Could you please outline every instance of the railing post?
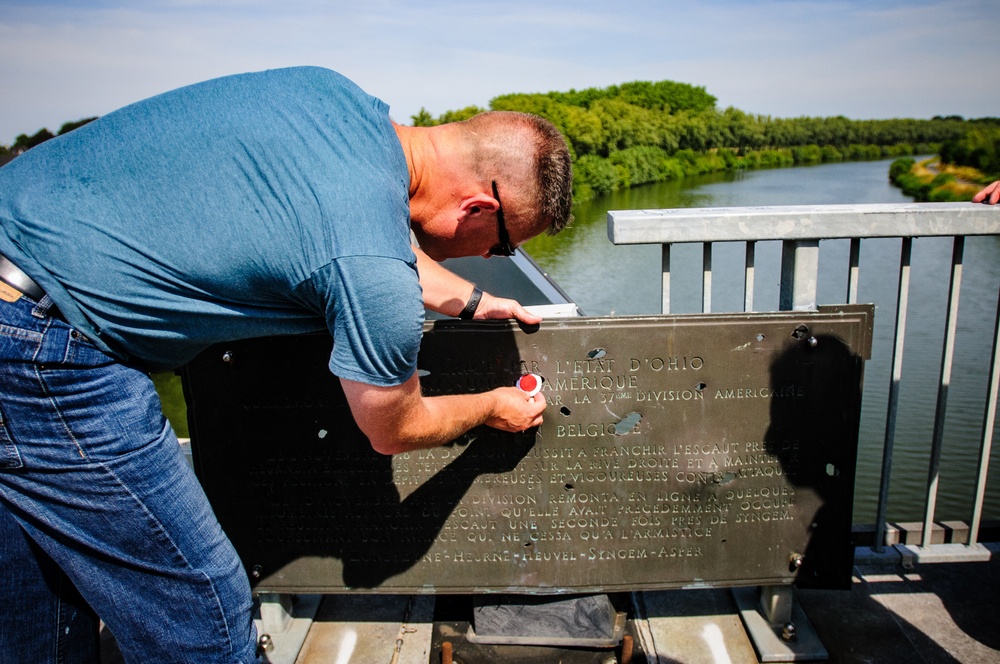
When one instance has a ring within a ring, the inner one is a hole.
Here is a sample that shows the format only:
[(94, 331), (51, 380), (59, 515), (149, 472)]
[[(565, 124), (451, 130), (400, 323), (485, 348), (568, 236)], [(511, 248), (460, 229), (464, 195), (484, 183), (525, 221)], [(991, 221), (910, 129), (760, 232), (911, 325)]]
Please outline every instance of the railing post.
[(661, 244), (661, 262), (662, 272), (661, 283), (662, 287), (661, 302), (661, 310), (663, 314), (670, 314), (670, 298), (671, 294), (670, 287), (670, 273), (671, 244)]
[(801, 311), (815, 310), (818, 275), (819, 242), (815, 240), (784, 241), (782, 247), (781, 281), (779, 297), (779, 309)]
[(860, 273), (860, 250), (861, 238), (850, 238), (850, 244), (848, 285), (847, 292), (847, 303), (855, 305), (858, 301), (858, 288)]
[(880, 552), (884, 551), (887, 516), (887, 507), (899, 393), (901, 378), (910, 275), (910, 265), (912, 245), (912, 238), (903, 237), (901, 247), (897, 302), (896, 322), (892, 358), (892, 370), (887, 407), (887, 414), (878, 504), (876, 518), (875, 551)]
[(755, 248), (756, 243), (753, 241), (746, 241), (746, 248), (745, 259), (744, 312), (753, 312), (754, 302), (755, 272)]
[(936, 412), (928, 470), (927, 494), (925, 504), (925, 515), (921, 546), (925, 548), (931, 545), (932, 534), (938, 488), (940, 461), (948, 393), (950, 387), (956, 334), (964, 248), (964, 237), (955, 237), (954, 241), (950, 279), (945, 337), (942, 352), (941, 368), (936, 407)]
[(702, 313), (710, 313), (712, 310), (711, 298), (712, 300), (712, 243), (706, 241), (703, 245), (703, 253), (702, 306)]

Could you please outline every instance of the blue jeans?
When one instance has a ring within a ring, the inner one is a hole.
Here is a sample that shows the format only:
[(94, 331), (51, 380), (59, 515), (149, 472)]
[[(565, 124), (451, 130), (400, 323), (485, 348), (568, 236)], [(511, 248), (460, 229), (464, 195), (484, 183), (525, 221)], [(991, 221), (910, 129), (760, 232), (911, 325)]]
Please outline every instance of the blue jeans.
[(11, 304), (0, 299), (0, 595), (0, 662), (88, 662), (95, 656), (96, 620), (87, 605), (107, 624), (128, 662), (257, 662), (250, 589), (242, 564), (220, 527), (201, 488), (184, 458), (147, 373), (113, 360), (61, 319), (51, 316), (48, 297), (37, 303), (24, 296)]

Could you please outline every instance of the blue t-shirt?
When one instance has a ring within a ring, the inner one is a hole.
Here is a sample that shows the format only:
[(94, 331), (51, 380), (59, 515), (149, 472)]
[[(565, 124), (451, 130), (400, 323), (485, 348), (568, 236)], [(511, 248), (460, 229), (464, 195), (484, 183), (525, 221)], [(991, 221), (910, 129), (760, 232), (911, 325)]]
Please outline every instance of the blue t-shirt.
[(422, 299), (409, 235), (408, 168), (385, 105), (337, 73), (320, 68), (302, 67), (226, 77), (186, 87), (133, 104), (34, 148), (0, 168), (0, 252), (24, 270), (52, 297), (67, 320), (112, 354), (157, 368), (178, 367), (211, 343), (266, 335), (303, 333), (328, 327), (335, 340), (329, 368), (338, 376), (375, 385), (403, 383), (415, 370), (423, 317)]

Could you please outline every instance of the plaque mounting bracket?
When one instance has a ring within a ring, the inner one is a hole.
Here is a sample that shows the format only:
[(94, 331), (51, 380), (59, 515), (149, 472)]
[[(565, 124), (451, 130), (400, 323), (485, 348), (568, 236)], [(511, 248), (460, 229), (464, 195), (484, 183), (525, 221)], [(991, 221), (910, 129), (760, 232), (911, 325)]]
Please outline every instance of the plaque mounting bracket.
[(794, 600), (793, 586), (789, 585), (772, 585), (768, 586), (733, 588), (732, 593), (738, 607), (743, 624), (761, 662), (824, 661), (830, 657), (804, 612)]
[(269, 664), (294, 664), (311, 626), (323, 595), (315, 594), (296, 595), (281, 593), (261, 593), (259, 597), (260, 601), (259, 617), (254, 619), (258, 634), (258, 647), (266, 656)]

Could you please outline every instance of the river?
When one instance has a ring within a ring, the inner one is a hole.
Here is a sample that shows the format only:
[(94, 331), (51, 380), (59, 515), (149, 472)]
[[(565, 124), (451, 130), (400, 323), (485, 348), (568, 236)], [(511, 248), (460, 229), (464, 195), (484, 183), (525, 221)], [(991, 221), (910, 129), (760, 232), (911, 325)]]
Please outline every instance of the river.
[[(912, 202), (887, 181), (890, 160), (728, 173), (643, 186), (575, 205), (575, 223), (556, 237), (539, 237), (525, 245), (528, 252), (590, 316), (660, 313), (660, 246), (614, 246), (607, 238), (606, 215), (608, 210), (690, 207)], [(918, 238), (913, 245), (910, 301), (889, 503), (890, 521), (922, 521), (942, 344), (952, 243), (945, 238)], [(937, 520), (970, 519), (984, 409), (984, 397), (1000, 274), (1000, 237), (967, 239), (953, 378), (948, 397), (937, 513)], [(874, 523), (886, 417), (900, 240), (875, 239), (862, 242), (859, 301), (876, 303), (875, 350), (866, 367), (854, 523)], [(714, 246), (712, 309), (717, 312), (742, 310), (743, 244)], [(672, 313), (700, 312), (700, 245), (676, 247), (672, 259)], [(848, 241), (821, 242), (819, 304), (846, 303)], [(777, 310), (780, 243), (770, 242), (757, 244), (755, 303), (757, 310)], [(1000, 519), (1000, 476), (989, 482), (984, 518)], [(1000, 444), (994, 444), (993, 468), (1000, 457)]]

